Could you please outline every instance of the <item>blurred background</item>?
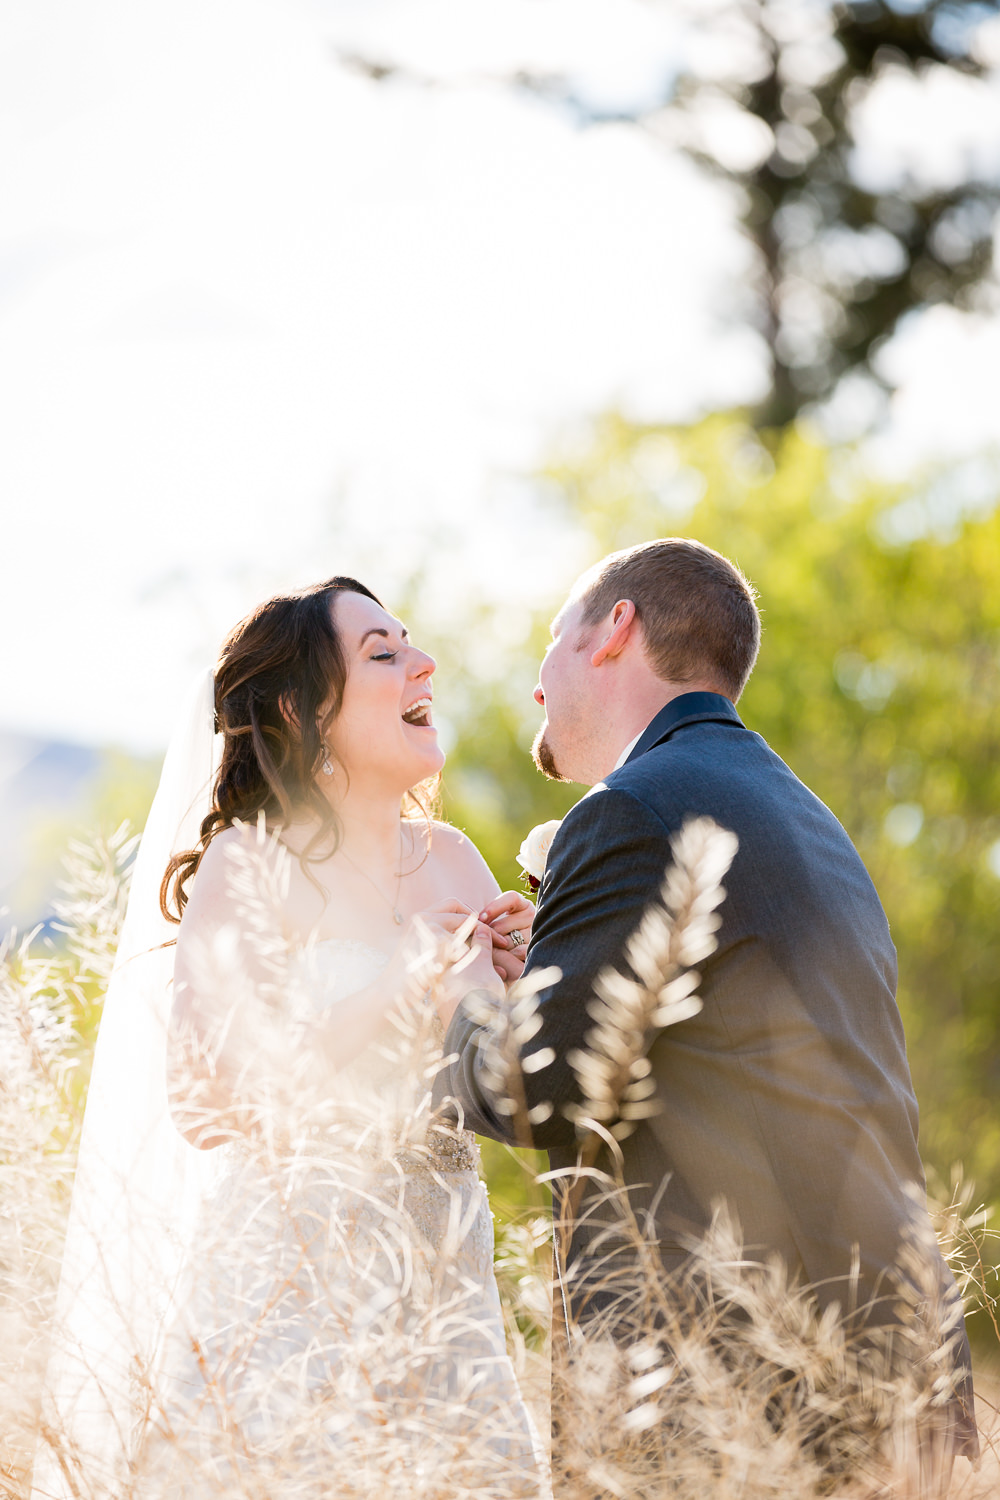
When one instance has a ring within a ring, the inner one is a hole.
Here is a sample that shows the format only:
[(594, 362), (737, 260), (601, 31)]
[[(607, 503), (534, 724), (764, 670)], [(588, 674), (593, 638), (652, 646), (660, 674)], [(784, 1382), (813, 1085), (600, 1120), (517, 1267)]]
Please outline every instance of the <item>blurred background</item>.
[(144, 819), (178, 702), (230, 626), (263, 596), (340, 571), (360, 575), (439, 658), (436, 709), (448, 753), (446, 813), (478, 841), (504, 885), (526, 828), (561, 813), (580, 791), (545, 784), (526, 756), (539, 717), (530, 695), (549, 619), (578, 571), (608, 549), (669, 533), (694, 536), (734, 557), (759, 587), (766, 628), (761, 660), (740, 709), (847, 826), (871, 869), (892, 923), (927, 1163), (944, 1180), (960, 1157), (981, 1198), (1000, 1203), (1000, 431), (1000, 309), (996, 265), (1000, 170), (1000, 0), (189, 0), (6, 0), (0, 14), (0, 496), (0, 903), (3, 925), (47, 923), (68, 838)]

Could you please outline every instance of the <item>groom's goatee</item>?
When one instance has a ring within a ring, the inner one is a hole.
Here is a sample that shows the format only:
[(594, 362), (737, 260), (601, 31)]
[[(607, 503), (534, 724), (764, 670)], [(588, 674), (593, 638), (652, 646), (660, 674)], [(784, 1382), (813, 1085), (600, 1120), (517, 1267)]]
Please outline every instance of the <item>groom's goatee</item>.
[(537, 768), (548, 778), (559, 781), (567, 780), (557, 768), (550, 746), (544, 737), (544, 726), (538, 731), (532, 746), (532, 757)]

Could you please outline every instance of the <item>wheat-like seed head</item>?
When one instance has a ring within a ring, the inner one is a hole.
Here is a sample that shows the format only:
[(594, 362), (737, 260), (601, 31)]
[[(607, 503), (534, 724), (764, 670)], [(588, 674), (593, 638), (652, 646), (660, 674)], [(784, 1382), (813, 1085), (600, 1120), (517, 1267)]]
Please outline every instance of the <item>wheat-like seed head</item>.
[[(135, 1419), (155, 1433), (120, 1500), (166, 1500), (186, 1494), (221, 1500), (504, 1500), (521, 1482), (484, 1453), (487, 1442), (469, 1370), (437, 1383), (478, 1291), (448, 1272), (472, 1220), (470, 1200), (444, 1191), (430, 1223), (403, 1190), (415, 1162), (429, 1163), (438, 1122), (429, 1117), (430, 1085), (441, 1058), (430, 999), (455, 957), (432, 946), (414, 960), (412, 992), (400, 999), (381, 1059), (400, 1077), (388, 1120), (376, 1106), (343, 1112), (308, 1085), (262, 1101), (283, 1124), (261, 1131), (247, 1161), (265, 1187), (242, 1222), (222, 1213), (203, 1248), (225, 1269), (219, 1309), (262, 1276), (292, 1286), (305, 1268), (315, 1327), (346, 1329), (350, 1366), (331, 1367), (329, 1394), (319, 1399), (302, 1374), (320, 1346), (291, 1350), (285, 1371), (254, 1374), (256, 1343), (270, 1336), (264, 1323), (247, 1322), (202, 1410), (170, 1406), (155, 1362), (135, 1368)], [(942, 1301), (920, 1233), (914, 1233), (899, 1267), (900, 1321), (891, 1339), (866, 1343), (775, 1262), (747, 1257), (736, 1224), (721, 1206), (680, 1280), (664, 1276), (650, 1224), (636, 1221), (623, 1181), (592, 1172), (607, 1227), (596, 1254), (625, 1237), (635, 1249), (631, 1282), (615, 1282), (615, 1311), (602, 1323), (571, 1330), (568, 1354), (554, 1353), (560, 1500), (822, 1500), (938, 1500), (924, 1433), (952, 1387), (944, 1346), (956, 1309)], [(0, 1492), (25, 1498), (32, 1451), (40, 1431), (39, 1396), (75, 1148), (87, 1054), (77, 1025), (95, 984), (109, 973), (122, 909), (128, 839), (78, 848), (61, 919), (67, 929), (59, 951), (28, 940), (7, 940), (0, 963), (0, 1164), (5, 1209), (0, 1236)], [(615, 1161), (615, 1128), (641, 1116), (620, 1111), (643, 1107), (644, 1051), (651, 1031), (689, 1013), (696, 1000), (691, 969), (710, 953), (723, 876), (733, 849), (702, 827), (682, 833), (659, 909), (644, 923), (627, 954), (631, 976), (605, 975), (595, 1005), (586, 1098), (609, 1111), (601, 1136)], [(238, 994), (265, 1028), (268, 1048), (290, 1048), (301, 972), (273, 936), (273, 900), (259, 870), (236, 886), (263, 936), (251, 955), (261, 994), (251, 995), (233, 947), (205, 955), (206, 980), (218, 985), (220, 1018), (230, 1017)], [(548, 1224), (537, 1217), (498, 1234), (497, 1265), (511, 1349), (529, 1385), (548, 1367)], [(538, 1046), (538, 991), (554, 981), (551, 973), (515, 990), (508, 1005), (487, 1007), (490, 1076), (516, 1118), (521, 1059), (542, 1074), (552, 1061)], [(361, 1152), (403, 1152), (396, 1196), (371, 1197), (377, 1236), (358, 1238), (324, 1212), (327, 1179), (372, 1194)], [(969, 1286), (982, 1277), (985, 1224), (969, 1188), (955, 1187), (940, 1225), (966, 1256)], [(60, 1430), (41, 1431), (81, 1500), (106, 1500), (108, 1492)], [(997, 1490), (989, 1453), (981, 1473), (958, 1472), (949, 1500), (988, 1500)], [(255, 1448), (250, 1412), (258, 1400), (285, 1403), (265, 1453)], [(615, 1339), (615, 1316), (629, 1319), (630, 1337)], [(247, 1042), (246, 1080), (252, 1091), (254, 1048)], [(352, 1268), (353, 1291), (343, 1292), (343, 1267)], [(203, 1326), (199, 1355), (213, 1357)]]

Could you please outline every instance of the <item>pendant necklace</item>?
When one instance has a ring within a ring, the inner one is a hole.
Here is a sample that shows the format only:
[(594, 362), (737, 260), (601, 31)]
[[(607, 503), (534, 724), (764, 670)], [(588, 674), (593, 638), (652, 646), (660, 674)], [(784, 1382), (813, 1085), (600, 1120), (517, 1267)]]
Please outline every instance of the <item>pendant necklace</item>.
[(403, 847), (402, 828), (400, 834), (400, 847), (398, 873), (394, 900), (390, 901), (381, 888), (367, 872), (359, 866), (342, 847), (340, 852), (356, 871), (362, 875), (390, 907), (394, 923), (398, 926), (402, 926), (404, 921), (398, 905), (402, 877)]

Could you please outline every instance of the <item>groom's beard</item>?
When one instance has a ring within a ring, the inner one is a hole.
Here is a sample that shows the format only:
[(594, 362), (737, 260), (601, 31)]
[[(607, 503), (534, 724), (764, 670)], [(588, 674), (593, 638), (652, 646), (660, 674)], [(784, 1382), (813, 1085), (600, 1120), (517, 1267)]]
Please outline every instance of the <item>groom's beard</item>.
[(567, 780), (558, 769), (551, 748), (545, 738), (545, 725), (538, 731), (532, 746), (532, 757), (537, 768), (548, 778), (559, 781)]

